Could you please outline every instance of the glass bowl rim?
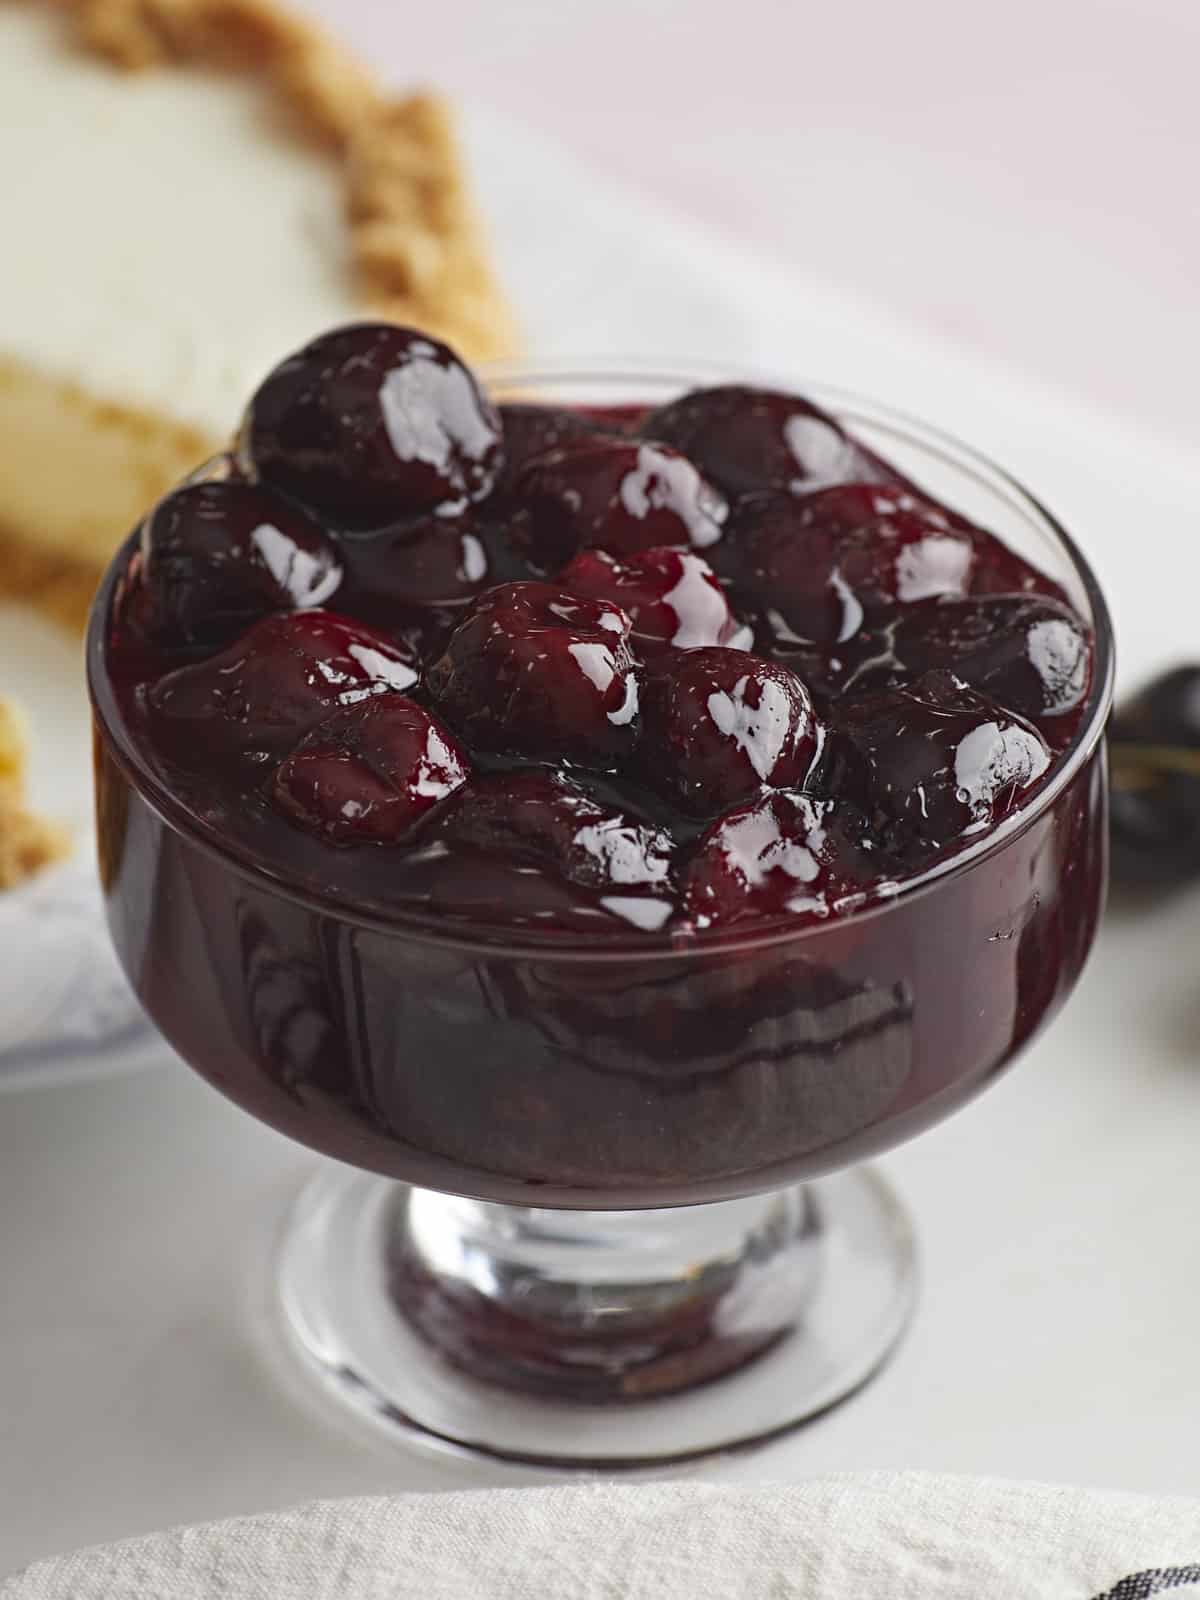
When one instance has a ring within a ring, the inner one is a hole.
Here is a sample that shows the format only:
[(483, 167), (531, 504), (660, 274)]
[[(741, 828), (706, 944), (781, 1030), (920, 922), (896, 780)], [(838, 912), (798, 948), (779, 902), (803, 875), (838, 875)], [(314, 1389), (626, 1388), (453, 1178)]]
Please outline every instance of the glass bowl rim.
[(1112, 623), (1105, 596), (1086, 556), (1052, 512), (1012, 474), (956, 436), (890, 405), (828, 383), (796, 380), (720, 363), (573, 358), (527, 364), (516, 362), (483, 364), (476, 370), (487, 387), (576, 383), (658, 383), (684, 388), (713, 383), (767, 385), (811, 397), (840, 418), (862, 407), (861, 421), (895, 431), (913, 445), (1014, 494), (1057, 543), (1084, 590), (1090, 611), (1094, 650), (1092, 680), (1076, 734), (1058, 757), (1059, 767), (1029, 801), (966, 848), (940, 858), (893, 890), (828, 918), (796, 926), (787, 913), (727, 929), (642, 931), (590, 933), (530, 929), (450, 918), (427, 912), (374, 908), (321, 893), (236, 847), (193, 815), (149, 765), (123, 719), (104, 667), (111, 599), (140, 537), (136, 528), (113, 555), (91, 608), (85, 645), (88, 688), (95, 722), (109, 754), (140, 797), (171, 830), (257, 887), (355, 927), (462, 951), (553, 962), (680, 961), (759, 950), (782, 943), (817, 943), (830, 930), (883, 915), (989, 860), (1044, 816), (1089, 763), (1101, 742), (1112, 701), (1115, 665)]

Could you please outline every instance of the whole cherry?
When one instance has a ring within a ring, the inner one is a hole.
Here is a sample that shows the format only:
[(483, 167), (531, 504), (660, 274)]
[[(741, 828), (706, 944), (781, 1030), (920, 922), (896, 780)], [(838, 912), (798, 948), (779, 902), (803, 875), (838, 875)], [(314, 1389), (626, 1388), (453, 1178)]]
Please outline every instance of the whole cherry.
[(800, 641), (830, 647), (847, 644), (882, 608), (936, 597), (965, 595), (970, 587), (976, 552), (970, 535), (952, 526), (940, 510), (900, 490), (873, 484), (838, 484), (797, 499), (778, 495), (748, 497), (737, 507), (720, 560), (736, 597), (761, 611), (784, 646)]
[(518, 479), (514, 492), (522, 511), (511, 527), (514, 540), (537, 570), (550, 575), (558, 573), (580, 550), (598, 547), (622, 557), (658, 546), (677, 545), (704, 551), (719, 542), (727, 512), (725, 501), (679, 452), (653, 442), (603, 440), (556, 451), (532, 460)]
[(648, 415), (643, 424), (644, 436), (672, 445), (687, 456), (712, 483), (732, 497), (768, 491), (801, 495), (826, 485), (851, 481), (898, 482), (900, 475), (853, 438), (832, 415), (798, 395), (740, 384), (694, 390)]
[(725, 593), (707, 562), (690, 550), (659, 547), (620, 559), (602, 550), (582, 550), (560, 575), (559, 582), (571, 592), (613, 602), (631, 618), (633, 644), (644, 659), (667, 648), (689, 649), (712, 645), (749, 648), (753, 641), (752, 631), (734, 619)]
[(395, 608), (463, 608), (494, 582), (487, 532), (474, 515), (445, 518), (432, 515), (411, 519), (357, 536), (343, 535), (339, 544), (348, 568), (342, 603), (352, 610), (385, 623)]
[(1051, 755), (1041, 735), (1018, 715), (972, 690), (948, 671), (934, 671), (905, 688), (881, 691), (841, 705), (829, 771), (835, 793), (860, 807), (896, 870), (915, 870), (940, 851), (967, 837), (982, 833), (1016, 809), (1048, 769)]
[(252, 397), (242, 425), (238, 454), (248, 475), (276, 486), (341, 526), (374, 526), (422, 512), (457, 510), (488, 495), (496, 481), (503, 462), (501, 426), (496, 410), (472, 374), (448, 346), (422, 333), (383, 322), (348, 325), (319, 336), (274, 369)]
[(151, 686), (146, 705), (154, 729), (175, 760), (194, 767), (213, 762), (256, 766), (287, 753), (305, 733), (333, 712), (377, 695), (410, 689), (419, 678), (415, 662), (403, 647), (360, 623), (318, 610), (266, 617), (220, 654), (173, 671)]
[(322, 722), (306, 735), (275, 772), (269, 792), (275, 806), (302, 828), (335, 845), (398, 843), (436, 806), (465, 784), (470, 770), (468, 759), (449, 731), (425, 709), (401, 694), (387, 693), (347, 707)]
[(435, 701), (455, 729), (472, 748), (611, 771), (633, 750), (637, 732), (638, 686), (628, 645), (630, 619), (610, 603), (576, 595), (550, 584), (531, 582), (497, 586), (481, 596), (448, 640), (443, 654), (429, 669), (426, 681)]
[(552, 453), (595, 444), (608, 431), (578, 411), (531, 403), (513, 402), (500, 405), (498, 409), (503, 431), (504, 467), (496, 491), (499, 498), (507, 500), (520, 476), (533, 459)]
[(684, 912), (699, 927), (727, 924), (745, 917), (788, 916), (810, 921), (826, 919), (854, 898), (861, 899), (872, 879), (871, 845), (863, 840), (864, 819), (851, 808), (793, 791), (776, 791), (756, 798), (726, 813), (711, 824), (695, 845), (684, 879)]
[(308, 515), (269, 489), (240, 481), (212, 481), (183, 486), (164, 497), (144, 521), (140, 532), (141, 582), (137, 616), (142, 632), (167, 647), (224, 644), (266, 614), (322, 606), (335, 594), (342, 579), (342, 562), (331, 541)]
[(655, 663), (647, 675), (642, 696), (641, 770), (644, 779), (691, 817), (711, 817), (768, 788), (801, 788), (809, 778), (822, 748), (824, 733), (804, 682), (785, 666), (732, 649), (715, 647), (673, 653)]
[(668, 894), (674, 844), (669, 834), (592, 797), (579, 784), (561, 774), (541, 769), (527, 769), (476, 777), (462, 793), (439, 827), (438, 837), (456, 845), (464, 845), (548, 868), (580, 887), (623, 894), (652, 888)]
[(899, 609), (875, 631), (867, 657), (849, 681), (849, 688), (875, 683), (891, 684), (918, 677), (941, 666), (968, 685), (1032, 721), (1063, 716), (1081, 706), (1090, 682), (1090, 644), (1081, 619), (1067, 605), (1039, 595), (1018, 594), (923, 602)]

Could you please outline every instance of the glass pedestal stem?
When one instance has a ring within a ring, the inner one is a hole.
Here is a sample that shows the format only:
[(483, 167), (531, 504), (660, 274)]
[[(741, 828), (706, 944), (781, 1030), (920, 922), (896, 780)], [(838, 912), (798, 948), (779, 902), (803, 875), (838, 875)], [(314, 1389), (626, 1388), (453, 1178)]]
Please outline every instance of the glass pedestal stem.
[(398, 1198), (390, 1277), (397, 1304), (408, 1320), (451, 1364), (485, 1381), (580, 1402), (629, 1401), (673, 1392), (718, 1377), (760, 1354), (798, 1324), (821, 1269), (818, 1201), (806, 1188), (796, 1187), (744, 1200), (672, 1210), (592, 1212), (529, 1209), (482, 1203), (411, 1189)]
[(279, 1303), (290, 1346), (336, 1400), (397, 1441), (565, 1471), (661, 1470), (712, 1453), (763, 1442), (820, 1414), (855, 1391), (881, 1367), (908, 1323), (916, 1288), (913, 1240), (904, 1211), (872, 1168), (860, 1168), (749, 1199), (671, 1210), (578, 1213), (502, 1206), (444, 1196), (329, 1163), (306, 1185), (286, 1230), (280, 1254)]

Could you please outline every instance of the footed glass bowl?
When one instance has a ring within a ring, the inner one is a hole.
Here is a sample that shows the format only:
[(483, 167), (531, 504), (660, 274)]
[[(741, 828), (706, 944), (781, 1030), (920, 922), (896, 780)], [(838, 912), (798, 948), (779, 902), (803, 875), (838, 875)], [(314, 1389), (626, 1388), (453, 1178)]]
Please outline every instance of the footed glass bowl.
[[(805, 390), (931, 493), (988, 527), (1060, 584), (1095, 633), (1093, 682), (1075, 739), (1031, 801), (969, 847), (862, 911), (813, 927), (764, 922), (732, 936), (715, 929), (679, 949), (667, 938), (507, 931), (348, 907), (282, 879), (197, 819), (165, 786), (122, 713), (106, 663), (113, 605), (134, 541), (119, 553), (94, 606), (87, 651), (95, 718), (100, 860), (112, 937), (137, 996), (177, 1051), (220, 1091), (274, 1127), (331, 1158), (300, 1199), (279, 1260), (282, 1317), (293, 1345), (336, 1393), (390, 1431), (510, 1459), (606, 1469), (676, 1461), (770, 1437), (854, 1392), (883, 1362), (908, 1320), (915, 1288), (913, 1243), (901, 1208), (863, 1161), (942, 1119), (1010, 1063), (1070, 994), (1092, 943), (1106, 883), (1106, 780), (1102, 736), (1111, 698), (1112, 642), (1106, 606), (1087, 563), (1054, 518), (1005, 473), (944, 435), (869, 402), (812, 387)], [(653, 404), (729, 374), (515, 372), (491, 379), (496, 396), (593, 407)]]

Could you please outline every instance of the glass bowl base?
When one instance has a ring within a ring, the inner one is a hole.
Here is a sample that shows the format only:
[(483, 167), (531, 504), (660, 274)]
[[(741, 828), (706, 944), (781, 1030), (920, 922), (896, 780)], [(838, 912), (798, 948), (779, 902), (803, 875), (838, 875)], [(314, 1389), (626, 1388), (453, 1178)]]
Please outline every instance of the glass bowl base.
[[(884, 1365), (908, 1323), (916, 1291), (915, 1246), (906, 1214), (880, 1175), (862, 1167), (767, 1196), (675, 1211), (591, 1213), (529, 1211), (452, 1199), (331, 1163), (305, 1186), (286, 1229), (279, 1260), (279, 1303), (287, 1336), (311, 1376), (331, 1395), (399, 1444), (565, 1471), (653, 1470), (765, 1442), (816, 1417), (856, 1392)], [(516, 1304), (527, 1332), (531, 1303), (542, 1328), (570, 1329), (531, 1369), (505, 1361)], [(435, 1297), (439, 1316), (418, 1329), (402, 1309), (419, 1305), (403, 1290), (414, 1253), (448, 1291)], [(630, 1369), (631, 1328), (679, 1328), (693, 1329), (674, 1356), (650, 1336), (640, 1342), (652, 1357)], [(572, 1364), (584, 1375), (578, 1383), (547, 1387), (536, 1375)], [(617, 1369), (634, 1373), (620, 1398), (620, 1384), (597, 1382)], [(446, 1305), (461, 1307), (465, 1291), (474, 1314), (446, 1317)], [(578, 1314), (583, 1305), (595, 1336), (581, 1340)], [(739, 1364), (726, 1355), (737, 1339), (747, 1353)], [(475, 1341), (465, 1348), (460, 1333), (469, 1323)], [(664, 1373), (679, 1374), (671, 1393)]]

